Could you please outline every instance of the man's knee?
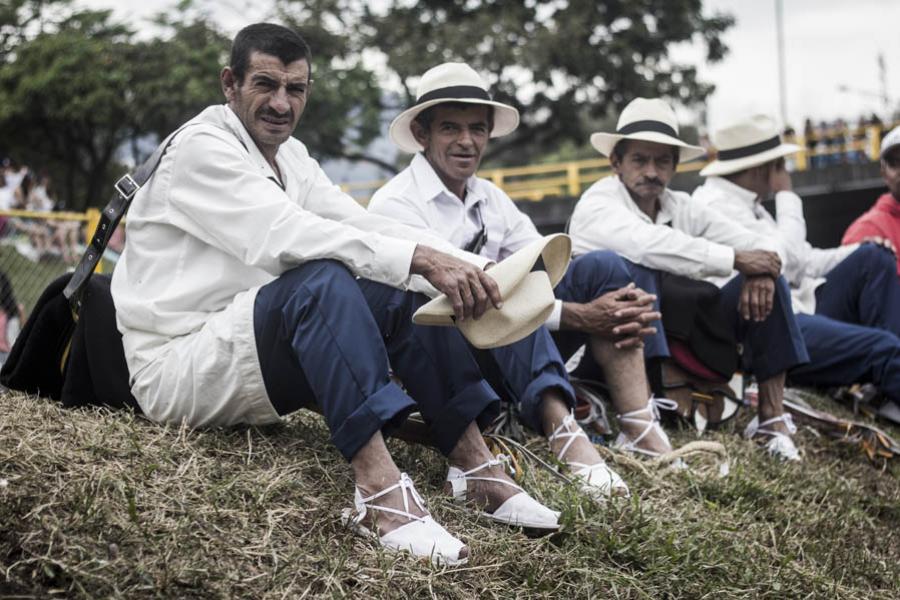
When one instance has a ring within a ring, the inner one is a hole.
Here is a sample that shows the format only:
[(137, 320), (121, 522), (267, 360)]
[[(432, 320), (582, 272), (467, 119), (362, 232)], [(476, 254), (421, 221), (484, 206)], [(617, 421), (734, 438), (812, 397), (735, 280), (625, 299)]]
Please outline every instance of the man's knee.
[(631, 274), (623, 259), (613, 251), (607, 250), (595, 250), (580, 256), (573, 264), (576, 277), (583, 281), (592, 281), (608, 289), (618, 289), (625, 286), (632, 281)]
[(851, 258), (855, 260), (861, 269), (868, 269), (871, 273), (884, 272), (893, 273), (896, 269), (896, 260), (893, 254), (887, 249), (879, 245), (872, 243), (864, 243), (855, 251), (851, 254)]
[(336, 288), (355, 284), (355, 278), (346, 266), (339, 261), (327, 259), (320, 259), (306, 262), (283, 273), (279, 278), (293, 287), (302, 286), (309, 288), (319, 287)]

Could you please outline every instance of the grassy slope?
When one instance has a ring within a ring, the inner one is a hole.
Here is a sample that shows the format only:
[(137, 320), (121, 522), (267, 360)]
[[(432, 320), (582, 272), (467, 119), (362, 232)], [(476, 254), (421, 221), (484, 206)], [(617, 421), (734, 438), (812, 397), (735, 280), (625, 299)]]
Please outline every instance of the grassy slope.
[[(537, 540), (485, 523), (439, 495), (445, 464), (432, 450), (390, 442), (400, 467), (413, 475), (438, 519), (469, 542), (474, 558), (466, 568), (450, 572), (378, 551), (372, 542), (354, 537), (338, 524), (340, 510), (350, 502), (350, 471), (328, 443), (327, 433), (317, 417), (307, 413), (270, 428), (192, 432), (156, 426), (126, 414), (95, 410), (62, 410), (49, 401), (8, 394), (0, 398), (0, 480), (0, 549), (0, 596), (270, 598), (313, 596), (484, 598), (534, 597), (685, 598), (890, 598), (900, 596), (900, 488), (896, 464), (880, 472), (855, 451), (801, 429), (798, 438), (808, 453), (802, 465), (778, 465), (728, 430), (710, 436), (727, 444), (732, 460), (731, 475), (723, 479), (699, 472), (663, 476), (620, 465), (635, 496), (600, 509), (533, 468), (526, 485), (549, 504), (564, 510), (566, 533)], [(691, 439), (687, 432), (674, 436), (681, 442)]]

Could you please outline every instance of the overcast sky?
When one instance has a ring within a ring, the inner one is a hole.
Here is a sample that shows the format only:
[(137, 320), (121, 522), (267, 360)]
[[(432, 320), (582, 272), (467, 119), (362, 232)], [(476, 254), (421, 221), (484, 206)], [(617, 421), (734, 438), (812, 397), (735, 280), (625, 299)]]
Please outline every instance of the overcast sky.
[[(805, 117), (830, 120), (842, 117), (854, 123), (862, 112), (883, 111), (883, 104), (877, 96), (881, 91), (877, 55), (883, 53), (886, 66), (887, 89), (894, 109), (900, 100), (900, 0), (783, 0), (785, 46), (787, 118), (790, 124), (800, 128)], [(731, 51), (723, 62), (708, 67), (698, 51), (686, 47), (675, 50), (676, 57), (698, 63), (702, 78), (717, 85), (717, 90), (708, 103), (707, 123), (714, 128), (749, 113), (763, 112), (780, 117), (775, 0), (704, 0), (705, 12), (729, 12), (736, 17), (736, 24), (724, 37)], [(243, 0), (221, 0), (206, 3), (216, 20), (230, 33), (234, 33), (243, 25), (269, 16), (258, 7), (262, 3)], [(175, 0), (78, 0), (79, 4), (95, 7), (112, 7), (121, 18), (146, 18), (172, 5)], [(840, 85), (852, 88), (851, 92), (838, 92)]]

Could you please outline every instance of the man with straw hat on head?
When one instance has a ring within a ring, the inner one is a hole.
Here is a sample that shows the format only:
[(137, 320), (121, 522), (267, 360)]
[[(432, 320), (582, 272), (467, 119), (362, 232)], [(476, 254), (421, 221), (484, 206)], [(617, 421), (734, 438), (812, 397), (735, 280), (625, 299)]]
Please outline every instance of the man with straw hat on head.
[[(680, 140), (675, 112), (661, 99), (637, 98), (622, 111), (615, 133), (593, 133), (591, 143), (600, 153), (609, 156), (614, 174), (597, 181), (582, 195), (573, 212), (570, 229), (576, 256), (604, 247), (623, 255), (637, 284), (650, 293), (659, 294), (664, 273), (695, 279), (739, 273), (722, 288), (716, 301), (725, 325), (743, 346), (744, 361), (760, 383), (759, 415), (753, 422), (747, 434), (766, 442), (767, 451), (786, 460), (800, 460), (798, 451), (790, 437), (794, 428), (782, 405), (785, 371), (809, 360), (791, 307), (789, 290), (781, 274), (780, 246), (691, 200), (688, 194), (667, 188), (679, 161), (700, 157), (705, 150)], [(666, 336), (660, 331), (644, 345), (647, 359), (670, 356)]]
[[(425, 72), (419, 85), (417, 102), (393, 121), (389, 135), (400, 148), (415, 155), (411, 164), (374, 194), (368, 209), (412, 226), (427, 229), (458, 246), (498, 262), (541, 237), (528, 217), (519, 211), (509, 197), (495, 185), (475, 175), (489, 139), (509, 134), (518, 126), (518, 113), (513, 107), (491, 100), (484, 80), (467, 64), (446, 62)], [(652, 310), (653, 298), (634, 286), (621, 259), (611, 252), (596, 252), (574, 261), (554, 290), (558, 300), (546, 324), (556, 332), (566, 356), (587, 343), (603, 369), (617, 410), (630, 418), (623, 422), (621, 441), (634, 450), (658, 456), (671, 450), (670, 442), (649, 416), (647, 383), (641, 354), (642, 336), (655, 331), (652, 324), (660, 316)], [(548, 437), (553, 453), (591, 489), (606, 495), (628, 489), (604, 463), (572, 417), (574, 397), (559, 350), (545, 327), (527, 338), (505, 347), (478, 353), (484, 372), (509, 401), (517, 403), (523, 423)]]
[[(792, 190), (791, 176), (785, 169), (785, 158), (801, 150), (797, 145), (782, 143), (775, 120), (759, 114), (716, 131), (712, 138), (718, 152), (717, 158), (700, 172), (708, 179), (692, 193), (694, 200), (718, 212), (761, 236), (780, 241), (785, 251), (784, 273), (791, 289), (793, 305), (810, 358), (810, 363), (793, 368), (789, 374), (793, 382), (806, 385), (837, 386), (860, 382), (871, 382), (880, 387), (888, 400), (877, 409), (882, 416), (900, 422), (900, 294), (900, 282), (895, 271), (895, 256), (881, 238), (863, 239), (863, 243), (827, 249), (814, 248), (807, 240), (802, 201)], [(770, 215), (761, 204), (774, 193), (775, 216)]]

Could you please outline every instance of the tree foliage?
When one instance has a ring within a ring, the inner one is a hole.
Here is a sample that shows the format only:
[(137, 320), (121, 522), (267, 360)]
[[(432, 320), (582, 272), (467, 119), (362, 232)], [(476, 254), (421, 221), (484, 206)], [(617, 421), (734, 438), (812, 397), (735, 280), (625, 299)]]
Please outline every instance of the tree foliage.
[(169, 36), (136, 42), (133, 31), (112, 21), (109, 11), (76, 10), (51, 21), (41, 14), (42, 27), (30, 36), (24, 28), (19, 43), (12, 47), (0, 66), (0, 149), (24, 162), (50, 171), (67, 206), (76, 210), (106, 202), (111, 182), (123, 168), (115, 163), (123, 147), (132, 146), (135, 160), (142, 158), (137, 141), (164, 136), (203, 107), (222, 98), (217, 79), (229, 41), (203, 19), (160, 20), (159, 26), (169, 26)]
[(385, 11), (369, 10), (360, 23), (369, 45), (379, 48), (387, 57), (387, 65), (403, 81), (406, 106), (415, 99), (412, 84), (423, 71), (444, 61), (463, 60), (488, 77), (496, 99), (516, 106), (523, 118), (517, 133), (492, 143), (488, 157), (500, 157), (520, 164), (565, 141), (585, 143), (592, 123), (611, 115), (637, 96), (663, 96), (686, 106), (704, 101), (714, 87), (699, 80), (695, 66), (675, 63), (669, 54), (673, 44), (702, 44), (709, 63), (722, 59), (727, 50), (720, 37), (734, 21), (727, 15), (703, 16), (701, 0), (535, 0), (520, 2), (497, 0), (420, 0), (415, 3), (393, 0)]

